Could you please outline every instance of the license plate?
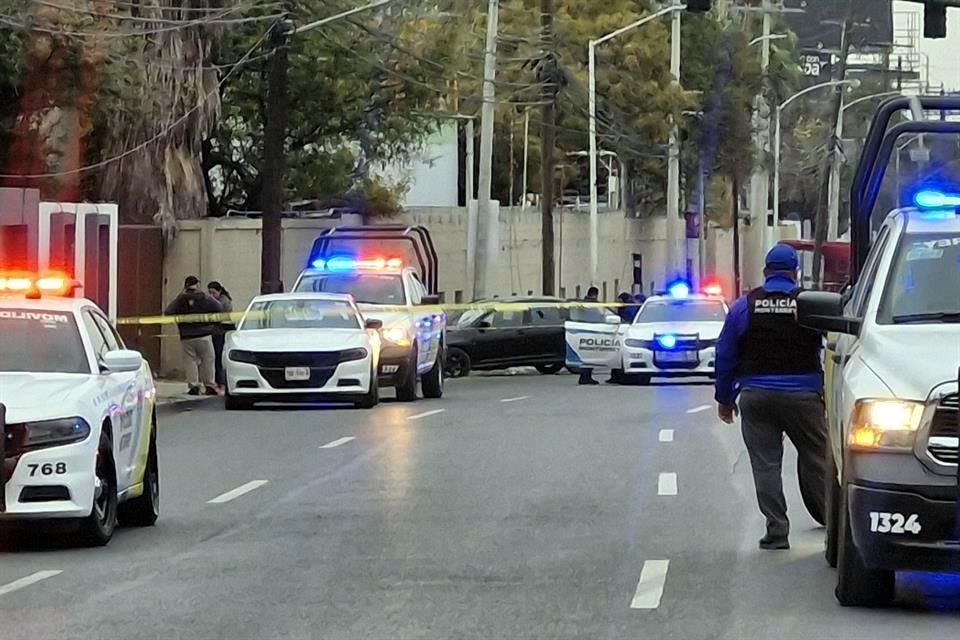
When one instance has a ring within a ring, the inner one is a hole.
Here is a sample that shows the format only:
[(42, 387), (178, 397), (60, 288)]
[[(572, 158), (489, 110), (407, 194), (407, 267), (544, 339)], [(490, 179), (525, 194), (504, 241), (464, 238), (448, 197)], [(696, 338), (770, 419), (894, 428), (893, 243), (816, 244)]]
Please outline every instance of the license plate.
[(310, 379), (311, 376), (310, 367), (286, 367), (284, 371), (285, 379), (287, 381), (305, 381)]
[(661, 362), (684, 363), (698, 362), (698, 355), (696, 351), (679, 351), (677, 352), (659, 352), (657, 355), (657, 360)]

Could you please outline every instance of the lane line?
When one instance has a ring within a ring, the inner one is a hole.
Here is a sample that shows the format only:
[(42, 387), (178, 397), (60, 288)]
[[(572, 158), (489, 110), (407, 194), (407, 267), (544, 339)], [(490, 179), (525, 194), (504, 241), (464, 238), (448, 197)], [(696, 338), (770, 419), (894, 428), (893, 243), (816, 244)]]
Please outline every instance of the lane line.
[(445, 409), (437, 409), (428, 411), (418, 414), (412, 415), (407, 418), (410, 420), (416, 420), (434, 415), (445, 412)]
[(662, 598), (669, 566), (669, 560), (651, 560), (644, 563), (635, 593), (630, 604), (631, 609), (655, 609), (659, 607)]
[(233, 500), (262, 486), (269, 482), (266, 480), (254, 480), (238, 487), (232, 490), (222, 494), (208, 501), (208, 504), (222, 504)]
[(508, 403), (527, 399), (530, 397), (527, 395), (523, 395), (525, 396), (520, 396), (502, 399), (499, 401), (502, 403)]
[(343, 445), (355, 439), (355, 437), (342, 437), (323, 445), (318, 448), (325, 449), (338, 447)]
[(46, 579), (54, 577), (62, 573), (62, 570), (46, 570), (37, 572), (9, 583), (0, 587), (0, 596), (8, 594), (16, 591)]
[(694, 414), (703, 412), (711, 409), (711, 405), (702, 405), (695, 407), (686, 411), (687, 414)]
[(659, 442), (674, 442), (674, 429), (664, 429), (659, 431)]
[(677, 474), (672, 472), (660, 473), (658, 480), (658, 495), (663, 496), (674, 496), (678, 494), (677, 478)]

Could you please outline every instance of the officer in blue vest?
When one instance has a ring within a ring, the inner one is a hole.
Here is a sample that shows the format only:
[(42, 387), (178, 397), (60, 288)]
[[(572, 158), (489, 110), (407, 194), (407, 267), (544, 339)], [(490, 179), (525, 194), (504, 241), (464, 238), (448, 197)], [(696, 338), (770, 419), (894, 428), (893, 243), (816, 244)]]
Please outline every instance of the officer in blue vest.
[(763, 285), (737, 300), (731, 307), (716, 348), (716, 373), (715, 396), (720, 420), (730, 424), (739, 411), (742, 415), (742, 434), (750, 458), (760, 511), (766, 517), (766, 534), (759, 541), (760, 549), (789, 549), (789, 523), (781, 476), (784, 433), (798, 450), (798, 471), (801, 493), (808, 511), (820, 524), (824, 523), (826, 429), (824, 408), (821, 351), (823, 336), (818, 332), (801, 326), (796, 319), (799, 267), (798, 256), (792, 247), (778, 243), (766, 256)]

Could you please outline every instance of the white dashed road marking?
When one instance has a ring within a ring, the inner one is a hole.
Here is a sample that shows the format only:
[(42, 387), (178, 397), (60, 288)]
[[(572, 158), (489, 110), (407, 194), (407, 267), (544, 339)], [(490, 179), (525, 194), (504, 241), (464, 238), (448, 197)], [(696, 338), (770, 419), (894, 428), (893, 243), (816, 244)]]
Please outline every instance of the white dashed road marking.
[(687, 410), (686, 414), (694, 414), (703, 412), (711, 409), (711, 405), (701, 405), (688, 410)]
[(630, 605), (631, 609), (655, 609), (659, 607), (663, 593), (669, 565), (669, 560), (651, 560), (644, 563), (636, 590)]
[(659, 431), (659, 442), (674, 442), (674, 429), (664, 429)]
[(39, 571), (4, 585), (0, 586), (0, 596), (8, 594), (49, 578), (54, 577), (62, 573), (62, 570), (47, 570), (43, 571)]
[(677, 474), (671, 472), (669, 473), (660, 473), (658, 481), (658, 495), (663, 496), (674, 496), (678, 494), (677, 479)]
[(342, 437), (319, 447), (319, 448), (324, 449), (333, 448), (341, 446), (355, 439), (355, 437)]
[(209, 504), (221, 504), (231, 501), (252, 491), (268, 483), (268, 480), (254, 480), (214, 498), (208, 501)]
[(435, 410), (427, 411), (422, 413), (409, 416), (408, 420), (416, 420), (438, 414), (443, 413), (446, 409), (437, 409)]
[(508, 398), (503, 399), (499, 402), (504, 403), (508, 403), (527, 399), (530, 397), (526, 395), (523, 396), (514, 397)]

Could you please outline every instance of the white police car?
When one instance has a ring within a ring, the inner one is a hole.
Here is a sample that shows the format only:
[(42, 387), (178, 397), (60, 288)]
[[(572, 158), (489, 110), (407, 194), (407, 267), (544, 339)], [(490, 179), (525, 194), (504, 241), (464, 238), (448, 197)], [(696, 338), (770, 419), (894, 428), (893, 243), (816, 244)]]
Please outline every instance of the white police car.
[(364, 320), (351, 295), (297, 292), (258, 296), (250, 304), (236, 330), (226, 337), (224, 365), (227, 380), (225, 403), (228, 410), (247, 408), (257, 401), (317, 401), (350, 402), (361, 408), (373, 408), (379, 401), (377, 374), (381, 342), (378, 331), (382, 326), (381, 320)]
[(670, 287), (667, 295), (652, 296), (645, 301), (631, 325), (624, 332), (620, 351), (623, 376), (648, 384), (652, 377), (675, 378), (697, 376), (713, 376), (715, 372), (715, 346), (720, 335), (728, 309), (722, 298), (712, 295), (691, 293), (687, 284), (677, 283)]
[(145, 527), (154, 524), (159, 514), (159, 479), (156, 437), (155, 388), (149, 367), (138, 352), (126, 349), (119, 335), (98, 307), (87, 299), (68, 297), (75, 285), (60, 277), (39, 278), (21, 274), (0, 274), (0, 460), (0, 520), (73, 520), (78, 526), (78, 542), (96, 547), (108, 543), (118, 522)]

